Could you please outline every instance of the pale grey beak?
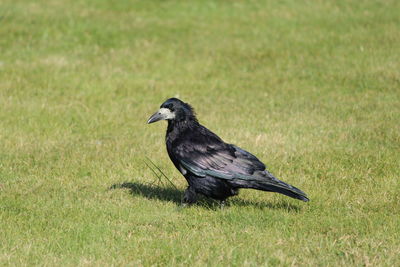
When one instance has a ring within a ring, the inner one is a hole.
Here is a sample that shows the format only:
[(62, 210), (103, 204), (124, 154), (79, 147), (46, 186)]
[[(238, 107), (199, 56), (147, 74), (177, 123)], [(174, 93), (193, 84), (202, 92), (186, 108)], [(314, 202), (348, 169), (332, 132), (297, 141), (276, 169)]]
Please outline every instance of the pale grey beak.
[(147, 122), (148, 124), (156, 122), (160, 120), (162, 120), (166, 119), (166, 115), (161, 113), (162, 112), (158, 111), (152, 115)]

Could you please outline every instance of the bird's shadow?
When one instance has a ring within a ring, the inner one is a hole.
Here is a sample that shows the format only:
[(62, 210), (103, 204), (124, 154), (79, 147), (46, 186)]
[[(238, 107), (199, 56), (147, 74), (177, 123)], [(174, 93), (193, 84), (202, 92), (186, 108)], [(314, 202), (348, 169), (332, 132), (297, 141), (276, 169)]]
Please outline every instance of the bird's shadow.
[(181, 203), (181, 198), (182, 192), (174, 188), (170, 187), (161, 187), (149, 184), (145, 184), (134, 182), (125, 182), (118, 184), (113, 184), (109, 189), (128, 189), (132, 195), (139, 195), (145, 197), (149, 199), (154, 199), (171, 202)]
[[(183, 192), (175, 188), (169, 187), (162, 187), (154, 185), (148, 184), (144, 184), (136, 182), (123, 182), (125, 183), (114, 184), (108, 189), (129, 189), (131, 195), (139, 195), (149, 199), (155, 199), (163, 201), (172, 202), (176, 203), (178, 205), (182, 205), (182, 200)], [(285, 210), (289, 212), (298, 212), (301, 210), (300, 207), (287, 202), (283, 201), (277, 203), (265, 202), (257, 202), (243, 199), (235, 197), (227, 201), (229, 206), (239, 206), (246, 207), (250, 206), (262, 209), (266, 208), (268, 209)], [(219, 209), (221, 204), (217, 201), (204, 197), (200, 197), (198, 202), (195, 205), (211, 209)]]

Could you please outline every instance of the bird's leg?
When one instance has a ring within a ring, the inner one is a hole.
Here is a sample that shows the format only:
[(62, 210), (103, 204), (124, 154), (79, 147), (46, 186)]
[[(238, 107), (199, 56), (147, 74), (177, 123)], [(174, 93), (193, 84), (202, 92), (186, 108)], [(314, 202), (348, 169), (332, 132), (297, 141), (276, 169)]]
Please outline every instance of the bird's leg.
[(182, 201), (182, 203), (185, 207), (185, 205), (189, 205), (193, 204), (197, 202), (197, 195), (194, 189), (189, 186), (185, 191)]

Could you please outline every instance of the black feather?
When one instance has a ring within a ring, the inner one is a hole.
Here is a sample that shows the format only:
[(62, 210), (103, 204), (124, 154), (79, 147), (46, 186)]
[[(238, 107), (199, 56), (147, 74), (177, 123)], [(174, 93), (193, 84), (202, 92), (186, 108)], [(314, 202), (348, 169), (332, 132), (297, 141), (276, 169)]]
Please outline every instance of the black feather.
[(168, 120), (168, 126), (166, 136), (166, 143), (168, 154), (176, 168), (181, 171), (189, 183), (189, 187), (185, 194), (185, 201), (190, 203), (194, 202), (194, 194), (199, 193), (215, 199), (224, 200), (229, 197), (237, 194), (239, 188), (249, 188), (280, 193), (304, 201), (308, 201), (306, 194), (297, 188), (279, 180), (266, 170), (266, 166), (256, 157), (250, 153), (234, 145), (226, 143), (214, 133), (198, 123), (193, 109), (190, 105), (175, 98), (170, 98), (161, 105), (161, 108), (167, 108), (175, 114), (174, 118)]

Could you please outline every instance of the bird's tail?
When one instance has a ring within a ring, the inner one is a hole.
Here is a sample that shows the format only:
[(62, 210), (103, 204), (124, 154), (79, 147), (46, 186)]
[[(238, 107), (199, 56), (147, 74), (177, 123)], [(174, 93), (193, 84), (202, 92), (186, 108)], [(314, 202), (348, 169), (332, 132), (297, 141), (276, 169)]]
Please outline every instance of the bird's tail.
[(307, 196), (304, 192), (299, 189), (295, 187), (280, 181), (280, 182), (278, 186), (273, 184), (261, 182), (256, 183), (254, 187), (251, 188), (261, 190), (265, 191), (274, 192), (275, 192), (283, 194), (287, 196), (307, 202), (309, 201), (308, 197)]
[(280, 193), (293, 198), (308, 202), (309, 200), (306, 194), (301, 190), (276, 178), (269, 173), (265, 171), (263, 179), (256, 179), (242, 183), (242, 181), (236, 180), (240, 185), (240, 187), (245, 188), (249, 188), (266, 191)]

